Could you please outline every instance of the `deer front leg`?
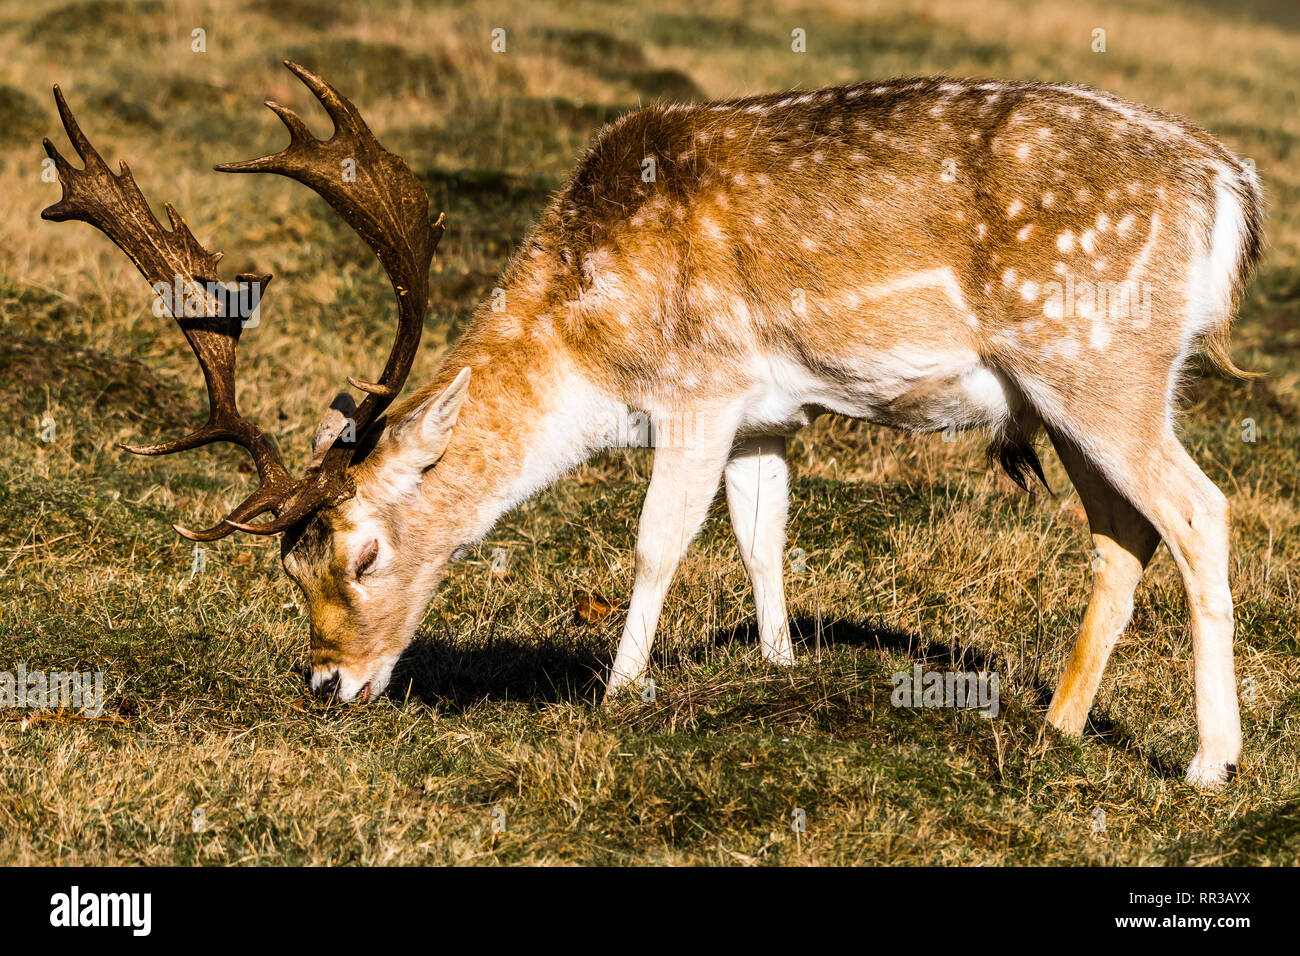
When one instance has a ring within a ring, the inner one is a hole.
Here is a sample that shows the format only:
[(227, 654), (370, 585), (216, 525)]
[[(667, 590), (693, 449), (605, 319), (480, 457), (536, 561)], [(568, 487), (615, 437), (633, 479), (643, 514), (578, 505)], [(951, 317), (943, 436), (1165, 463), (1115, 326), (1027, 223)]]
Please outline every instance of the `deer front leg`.
[(788, 474), (785, 439), (781, 436), (763, 436), (737, 445), (725, 468), (725, 481), (730, 517), (742, 558), (752, 582), (762, 654), (768, 661), (781, 665), (794, 664), (783, 586), (783, 564), (788, 506)]
[(665, 597), (683, 555), (704, 520), (718, 488), (735, 433), (734, 416), (721, 414), (704, 423), (704, 414), (695, 416), (690, 428), (678, 427), (674, 435), (656, 425), (656, 448), (651, 478), (640, 519), (636, 548), (634, 588), (625, 625), (607, 686), (607, 696), (641, 681), (648, 664), (653, 638)]

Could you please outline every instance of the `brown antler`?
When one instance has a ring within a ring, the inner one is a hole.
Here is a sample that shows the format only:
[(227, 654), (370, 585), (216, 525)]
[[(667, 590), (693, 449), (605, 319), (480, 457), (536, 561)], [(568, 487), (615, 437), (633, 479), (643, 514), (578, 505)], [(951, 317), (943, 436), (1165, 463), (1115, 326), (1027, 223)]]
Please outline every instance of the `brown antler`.
[[(313, 136), (294, 112), (270, 100), (266, 105), (282, 120), (290, 134), (290, 144), (278, 154), (244, 162), (217, 165), (219, 172), (269, 172), (295, 179), (317, 192), (375, 250), (386, 270), (397, 298), (398, 326), (395, 341), (376, 385), (349, 376), (349, 383), (368, 394), (354, 415), (354, 431), (358, 439), (399, 393), (407, 377), (419, 345), (428, 298), (428, 271), (437, 245), (445, 229), (443, 215), (430, 224), (426, 191), (403, 161), (380, 145), (354, 105), (316, 74), (293, 62), (283, 62), (314, 93), (335, 125), (332, 137), (323, 141)], [(347, 492), (345, 474), (355, 447), (338, 438), (308, 469), (293, 496), (274, 521), (260, 525), (234, 524), (242, 530), (269, 535), (289, 528), (321, 504)]]
[[(210, 404), (208, 423), (190, 435), (165, 443), (125, 447), (136, 454), (155, 455), (177, 452), (220, 441), (241, 445), (252, 455), (261, 480), (259, 489), (229, 513), (228, 521), (244, 522), (276, 505), (294, 485), (268, 437), (238, 413), (234, 383), (237, 343), (243, 327), (242, 317), (227, 310), (216, 265), (222, 256), (204, 250), (169, 203), (165, 207), (172, 226), (169, 231), (159, 223), (125, 165), (115, 175), (82, 132), (57, 85), (54, 90), (58, 110), (72, 146), (85, 166), (76, 170), (46, 138), (43, 146), (57, 168), (63, 193), (60, 201), (42, 211), (42, 218), (53, 221), (79, 220), (97, 227), (124, 251), (155, 289), (180, 290), (181, 298), (165, 299), (197, 358), (204, 376)], [(232, 526), (225, 521), (198, 533), (176, 526), (178, 533), (194, 540), (212, 540), (230, 533)], [(272, 276), (239, 275), (238, 282), (257, 285), (258, 297)]]
[[(349, 382), (368, 394), (354, 415), (352, 430), (334, 428), (330, 447), (318, 450), (303, 476), (295, 481), (288, 474), (269, 439), (236, 411), (234, 380), (236, 348), (244, 317), (231, 313), (220, 290), (216, 266), (221, 256), (203, 250), (170, 205), (171, 232), (159, 225), (125, 165), (114, 175), (84, 136), (56, 86), (55, 97), (65, 129), (85, 168), (76, 171), (46, 139), (44, 145), (59, 171), (64, 197), (41, 214), (47, 220), (77, 219), (95, 225), (124, 250), (151, 284), (184, 289), (189, 304), (197, 292), (201, 315), (191, 316), (174, 302), (172, 310), (198, 359), (207, 384), (210, 406), (209, 423), (185, 438), (154, 445), (124, 447), (138, 454), (166, 454), (222, 440), (242, 445), (254, 456), (261, 486), (214, 527), (195, 533), (177, 526), (178, 533), (195, 540), (213, 540), (237, 530), (270, 535), (295, 525), (323, 505), (351, 493), (345, 475), (357, 445), (341, 434), (362, 435), (402, 389), (419, 345), (428, 298), (428, 270), (445, 221), (429, 222), (427, 195), (405, 163), (379, 145), (354, 105), (312, 72), (287, 61), (285, 65), (313, 91), (336, 125), (330, 140), (316, 140), (293, 112), (275, 103), (267, 104), (290, 130), (290, 145), (277, 155), (215, 167), (226, 172), (274, 172), (303, 182), (323, 197), (370, 245), (385, 267), (398, 299), (397, 337), (376, 385), (349, 377)], [(244, 274), (236, 277), (258, 297), (272, 277)], [(260, 525), (248, 523), (268, 510), (277, 517)]]

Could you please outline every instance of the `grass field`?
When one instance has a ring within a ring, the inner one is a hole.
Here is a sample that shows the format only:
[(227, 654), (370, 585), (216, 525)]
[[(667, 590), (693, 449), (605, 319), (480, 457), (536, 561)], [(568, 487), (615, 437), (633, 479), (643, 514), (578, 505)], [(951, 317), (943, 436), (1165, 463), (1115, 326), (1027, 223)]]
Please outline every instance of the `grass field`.
[[(0, 670), (104, 671), (109, 699), (101, 719), (30, 709), (0, 710), (0, 863), (137, 864), (479, 863), (950, 864), (1295, 864), (1300, 857), (1300, 330), (1300, 17), (1286, 0), (1224, 3), (969, 0), (602, 5), (591, 3), (253, 3), (86, 0), (69, 4), (0, 3)], [(385, 698), (368, 707), (328, 706), (304, 695), (308, 624), (272, 542), (236, 536), (207, 547), (205, 570), (170, 525), (206, 526), (251, 480), (239, 453), (224, 448), (161, 459), (133, 459), (115, 442), (177, 436), (204, 418), (201, 380), (174, 323), (153, 317), (147, 288), (122, 255), (89, 226), (40, 222), (59, 187), (42, 180), (40, 137), (63, 141), (48, 89), (58, 81), (107, 160), (125, 157), (156, 208), (172, 200), (207, 246), (226, 252), (225, 270), (276, 273), (260, 327), (243, 338), (241, 404), (299, 464), (325, 402), (347, 374), (371, 375), (392, 334), (391, 298), (381, 271), (361, 242), (303, 187), (271, 177), (222, 177), (210, 166), (279, 149), (284, 131), (259, 104), (271, 96), (324, 120), (278, 59), (309, 64), (356, 101), (385, 145), (406, 157), (452, 225), (434, 264), (432, 308), (411, 384), (426, 380), (598, 126), (636, 105), (925, 73), (1080, 81), (1189, 117), (1256, 162), (1268, 193), (1268, 249), (1233, 338), (1237, 363), (1267, 374), (1251, 384), (1201, 374), (1186, 387), (1185, 442), (1234, 507), (1233, 581), (1246, 753), (1240, 776), (1219, 794), (1195, 792), (1181, 778), (1195, 747), (1190, 639), (1182, 588), (1163, 549), (1150, 568), (1081, 740), (1047, 729), (1043, 714), (1088, 597), (1090, 544), (1081, 507), (1054, 455), (1041, 449), (1053, 494), (1026, 495), (986, 468), (980, 438), (909, 437), (826, 418), (794, 442), (790, 545), (804, 553), (786, 577), (800, 663), (778, 674), (759, 660), (747, 582), (720, 501), (670, 595), (652, 663), (656, 699), (597, 704), (631, 584), (633, 534), (650, 462), (644, 450), (604, 454), (509, 516), (471, 558), (455, 566)], [(891, 707), (891, 674), (919, 662), (931, 668), (998, 672), (1001, 713)], [(807, 53), (791, 52), (792, 29), (806, 30)], [(496, 27), (506, 29), (506, 53), (490, 49)]]

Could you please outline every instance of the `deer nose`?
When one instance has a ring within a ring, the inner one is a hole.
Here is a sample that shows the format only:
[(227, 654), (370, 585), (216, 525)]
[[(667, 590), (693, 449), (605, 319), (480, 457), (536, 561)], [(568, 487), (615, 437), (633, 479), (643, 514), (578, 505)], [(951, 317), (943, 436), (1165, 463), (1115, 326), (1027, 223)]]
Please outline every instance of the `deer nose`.
[(334, 696), (337, 692), (340, 680), (340, 671), (336, 669), (329, 673), (318, 671), (313, 675), (312, 684), (313, 690), (318, 696), (326, 698)]

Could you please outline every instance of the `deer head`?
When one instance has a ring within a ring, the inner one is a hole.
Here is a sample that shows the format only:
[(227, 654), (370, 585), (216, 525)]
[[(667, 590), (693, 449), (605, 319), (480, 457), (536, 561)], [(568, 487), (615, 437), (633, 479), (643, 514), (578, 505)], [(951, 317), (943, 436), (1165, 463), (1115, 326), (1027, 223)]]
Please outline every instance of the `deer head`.
[[(157, 291), (176, 290), (165, 301), (199, 361), (209, 397), (209, 421), (190, 435), (164, 443), (123, 446), (137, 455), (164, 455), (224, 441), (247, 449), (258, 471), (260, 486), (212, 527), (195, 532), (176, 525), (176, 532), (194, 541), (212, 541), (237, 531), (260, 535), (281, 534), (283, 567), (305, 594), (311, 619), (313, 689), (345, 699), (367, 699), (383, 690), (396, 660), (414, 633), (423, 607), (450, 555), (423, 564), (395, 560), (393, 542), (403, 528), (379, 520), (389, 509), (392, 489), (416, 483), (444, 449), (468, 384), (468, 368), (445, 389), (414, 404), (405, 415), (393, 420), (383, 414), (404, 385), (419, 344), (428, 300), (428, 272), (445, 220), (429, 221), (427, 194), (405, 163), (379, 145), (354, 105), (313, 72), (288, 61), (284, 64), (315, 94), (335, 124), (328, 140), (314, 138), (300, 118), (278, 103), (266, 103), (290, 131), (290, 145), (274, 156), (217, 166), (218, 172), (274, 172), (308, 185), (363, 237), (385, 267), (397, 299), (399, 328), (377, 383), (349, 377), (349, 384), (366, 395), (358, 407), (346, 394), (335, 401), (315, 434), (309, 463), (300, 477), (291, 477), (269, 437), (238, 412), (235, 388), (236, 350), (245, 319), (238, 303), (259, 300), (271, 275), (239, 274), (235, 296), (218, 278), (219, 255), (201, 247), (177, 212), (167, 204), (170, 230), (158, 222), (124, 162), (114, 174), (82, 132), (57, 85), (54, 94), (63, 125), (84, 168), (75, 169), (46, 138), (43, 143), (59, 174), (63, 197), (41, 214), (51, 221), (83, 220), (99, 229), (121, 248)], [(387, 483), (384, 494), (358, 493), (370, 482)]]

